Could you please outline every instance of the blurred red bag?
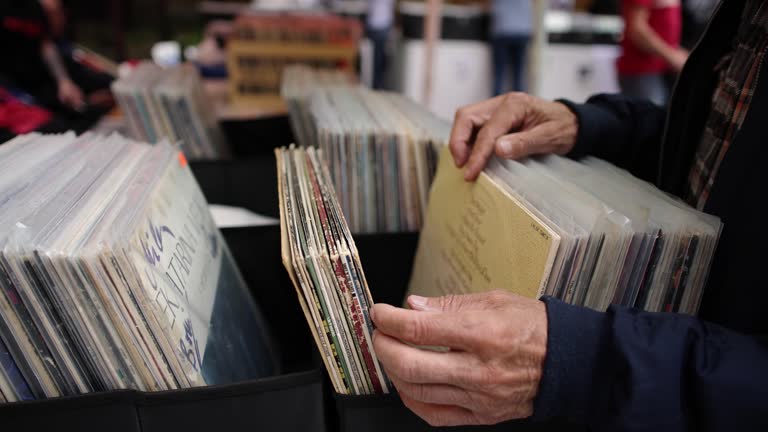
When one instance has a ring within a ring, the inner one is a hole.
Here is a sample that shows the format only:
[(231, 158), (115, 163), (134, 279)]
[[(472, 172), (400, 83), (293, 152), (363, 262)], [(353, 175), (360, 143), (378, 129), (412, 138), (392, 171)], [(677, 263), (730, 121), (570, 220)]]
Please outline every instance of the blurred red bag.
[(5, 89), (0, 86), (0, 129), (5, 129), (10, 131), (15, 134), (21, 134), (33, 131), (45, 124), (51, 119), (52, 113), (47, 110), (37, 106), (26, 103), (16, 97)]

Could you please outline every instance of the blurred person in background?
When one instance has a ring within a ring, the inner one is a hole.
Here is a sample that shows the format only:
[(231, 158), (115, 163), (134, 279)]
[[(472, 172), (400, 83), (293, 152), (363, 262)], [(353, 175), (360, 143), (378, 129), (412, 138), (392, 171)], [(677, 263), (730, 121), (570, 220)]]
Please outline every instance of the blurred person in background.
[(511, 65), (512, 75), (512, 91), (526, 91), (525, 76), (527, 51), (533, 29), (533, 5), (531, 0), (493, 0), (491, 12), (491, 40), (493, 53), (494, 81), (493, 94), (499, 95), (505, 92), (504, 85), (507, 78), (507, 67)]
[(32, 102), (52, 112), (64, 129), (71, 129), (80, 132), (86, 130), (97, 121), (111, 105), (111, 96), (103, 94), (104, 86), (108, 89), (109, 82), (96, 83), (69, 59), (64, 57), (56, 41), (62, 39), (66, 26), (66, 16), (59, 0), (3, 0), (0, 4), (0, 45), (4, 50), (4, 58), (0, 65), (0, 75), (5, 87), (23, 92), (30, 96)]
[(373, 48), (373, 78), (372, 87), (376, 89), (382, 89), (384, 86), (384, 78), (386, 74), (388, 66), (386, 48), (388, 38), (394, 22), (394, 16), (395, 0), (368, 0), (368, 6), (366, 18), (366, 37), (372, 42)]
[(620, 88), (623, 94), (635, 97), (644, 97), (659, 105), (664, 105), (668, 98), (677, 73), (679, 73), (688, 56), (688, 51), (680, 47), (682, 20), (682, 14), (680, 0), (622, 0), (622, 13), (625, 24), (624, 34), (622, 40), (622, 54), (617, 62)]
[(39, 0), (45, 12), (50, 28), (50, 35), (59, 52), (61, 58), (73, 82), (83, 91), (88, 104), (106, 108), (110, 108), (115, 104), (110, 88), (114, 77), (84, 64), (78, 60), (75, 54), (75, 44), (67, 37), (68, 27), (67, 11), (61, 0)]

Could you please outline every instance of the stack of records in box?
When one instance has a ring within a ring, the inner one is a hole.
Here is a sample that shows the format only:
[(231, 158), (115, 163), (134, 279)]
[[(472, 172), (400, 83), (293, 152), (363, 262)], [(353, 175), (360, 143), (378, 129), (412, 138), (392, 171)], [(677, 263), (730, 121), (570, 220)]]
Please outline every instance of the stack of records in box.
[(357, 85), (354, 77), (350, 74), (340, 70), (314, 68), (304, 65), (297, 65), (286, 66), (283, 72), (281, 83), (281, 95), (286, 102), (289, 111), (291, 126), (297, 144), (304, 146), (315, 145), (316, 139), (307, 102), (313, 91), (318, 88), (332, 88)]
[(379, 363), (372, 345), (373, 324), (368, 311), (373, 303), (354, 242), (334, 193), (327, 168), (322, 161), (322, 153), (313, 148), (276, 149), (280, 209), (282, 256), (283, 262), (296, 289), (300, 303), (336, 392), (342, 394), (357, 394), (388, 393), (391, 386)]
[(292, 121), (298, 124), (297, 129), (314, 132), (309, 134), (311, 142), (303, 144), (318, 147), (324, 151), (336, 191), (352, 232), (359, 233), (415, 231), (421, 227), (431, 181), (434, 175), (439, 149), (447, 145), (451, 124), (438, 118), (414, 102), (398, 94), (368, 90), (357, 86), (318, 86), (305, 101), (309, 118), (292, 114)]
[(554, 155), (522, 162), (493, 159), (475, 183), (466, 182), (447, 151), (443, 155), (431, 193), (427, 218), (420, 239), (409, 289), (409, 293), (432, 296), (502, 289), (533, 298), (549, 295), (573, 304), (604, 310), (612, 303), (654, 311), (695, 313), (698, 309), (721, 228), (719, 218), (698, 211), (601, 159), (587, 158), (580, 162)]
[(211, 217), (207, 204), (181, 152), (163, 141), (154, 146), (137, 143), (120, 136), (26, 135), (0, 146), (0, 326), (0, 392), (7, 401), (36, 399), (111, 389), (163, 390), (234, 382), (274, 374), (277, 364), (269, 333), (229, 251)]
[(162, 68), (150, 62), (142, 62), (129, 75), (114, 82), (111, 88), (127, 120), (130, 134), (136, 139), (152, 143), (167, 140), (173, 143), (179, 143), (186, 156), (192, 159), (208, 159), (226, 156), (228, 152), (223, 136), (210, 103), (206, 98), (198, 72), (192, 65), (183, 65), (167, 69)]

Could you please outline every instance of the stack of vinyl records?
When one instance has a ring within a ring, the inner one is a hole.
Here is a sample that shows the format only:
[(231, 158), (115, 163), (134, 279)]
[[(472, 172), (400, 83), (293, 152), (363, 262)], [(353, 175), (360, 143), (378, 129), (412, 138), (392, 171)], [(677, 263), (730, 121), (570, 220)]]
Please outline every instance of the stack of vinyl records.
[(27, 400), (113, 389), (163, 390), (233, 382), (272, 375), (277, 371), (276, 355), (267, 328), (209, 211), (205, 199), (179, 150), (163, 141), (155, 145), (140, 144), (120, 136), (26, 135), (0, 146), (0, 322), (0, 392), (5, 401)]
[(298, 64), (285, 67), (283, 71), (281, 83), (281, 95), (286, 102), (289, 111), (291, 126), (297, 144), (304, 146), (315, 145), (316, 140), (309, 110), (308, 99), (316, 88), (332, 88), (357, 85), (354, 77), (350, 74), (340, 70), (315, 68), (304, 65)]
[(191, 159), (208, 159), (219, 158), (228, 154), (228, 150), (217, 120), (209, 102), (206, 98), (198, 72), (192, 65), (183, 65), (167, 69), (162, 68), (151, 62), (143, 62), (126, 77), (113, 82), (112, 89), (126, 118), (131, 136), (138, 140), (154, 143), (164, 140), (179, 144), (187, 157)]
[(427, 220), (421, 235), (409, 289), (412, 294), (434, 296), (502, 289), (533, 298), (547, 294), (573, 304), (604, 310), (612, 303), (654, 311), (695, 313), (698, 309), (721, 228), (719, 218), (698, 211), (607, 162), (590, 157), (578, 162), (563, 157), (551, 156), (519, 162), (493, 159), (475, 183), (466, 182), (446, 150), (431, 191)]
[(439, 150), (446, 145), (450, 132), (450, 124), (438, 118), (414, 102), (399, 94), (367, 90), (361, 87), (318, 87), (307, 101), (311, 124), (306, 124), (306, 119), (293, 117), (302, 130), (314, 130), (315, 145), (324, 151), (336, 191), (352, 232), (359, 233), (415, 231), (421, 227), (431, 181), (434, 175)]
[(357, 394), (388, 393), (391, 386), (379, 363), (372, 345), (373, 324), (370, 318), (369, 309), (373, 303), (355, 245), (334, 192), (327, 167), (323, 164), (321, 150), (293, 148), (276, 149), (281, 226), (282, 260), (297, 291), (299, 301), (336, 392), (342, 394)]

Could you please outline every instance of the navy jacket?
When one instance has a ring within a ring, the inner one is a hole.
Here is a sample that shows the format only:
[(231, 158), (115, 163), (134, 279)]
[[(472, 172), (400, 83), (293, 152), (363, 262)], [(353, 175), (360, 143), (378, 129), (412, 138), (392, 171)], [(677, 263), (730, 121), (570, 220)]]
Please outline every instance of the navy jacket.
[[(534, 413), (535, 418), (565, 417), (589, 424), (593, 430), (619, 430), (646, 431), (768, 430), (768, 327), (768, 221), (765, 200), (768, 195), (768, 71), (761, 71), (751, 106), (717, 174), (705, 211), (720, 217), (724, 225), (698, 317), (674, 314), (648, 313), (613, 306), (604, 314), (546, 298), (549, 324), (548, 352)], [(681, 195), (709, 109), (717, 79), (713, 66), (728, 50), (740, 23), (743, 1), (725, 0), (719, 7), (700, 43), (693, 51), (680, 76), (667, 111), (641, 100), (634, 100), (616, 95), (597, 95), (581, 105), (563, 101), (579, 118), (579, 133), (571, 157), (590, 154), (612, 162), (674, 194)]]

